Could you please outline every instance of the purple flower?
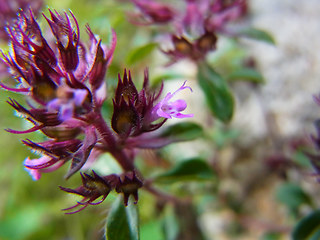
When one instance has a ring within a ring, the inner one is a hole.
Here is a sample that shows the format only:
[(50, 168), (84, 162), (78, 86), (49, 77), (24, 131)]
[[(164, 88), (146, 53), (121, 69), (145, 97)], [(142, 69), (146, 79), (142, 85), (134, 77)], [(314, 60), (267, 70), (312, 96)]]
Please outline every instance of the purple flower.
[(235, 21), (246, 15), (248, 10), (247, 4), (247, 0), (235, 0), (229, 1), (221, 0), (217, 0), (211, 5), (210, 10), (213, 13), (208, 17), (207, 22), (207, 28), (209, 29), (218, 31), (223, 32), (228, 32), (226, 29), (226, 25), (230, 22)]
[(44, 155), (38, 159), (30, 159), (29, 157), (25, 159), (24, 164), (25, 168), (29, 173), (31, 175), (32, 179), (36, 181), (40, 179), (42, 173), (45, 173), (54, 171), (62, 166), (65, 163), (62, 161), (58, 161), (58, 160), (48, 156)]
[(181, 112), (185, 110), (187, 106), (187, 103), (182, 99), (175, 100), (173, 101), (172, 99), (176, 94), (185, 89), (189, 89), (192, 93), (192, 91), (191, 87), (185, 86), (186, 82), (186, 80), (181, 87), (174, 92), (173, 93), (169, 92), (162, 101), (161, 101), (154, 107), (153, 112), (155, 114), (159, 117), (167, 118), (170, 119), (174, 117), (175, 118), (186, 118), (193, 117), (193, 114), (182, 114)]
[(86, 45), (80, 41), (80, 30), (75, 16), (70, 12), (71, 18), (67, 13), (61, 14), (49, 10), (50, 14), (50, 18), (45, 16), (55, 39), (50, 38), (46, 39), (41, 30), (31, 10), (28, 12), (21, 11), (16, 23), (8, 28), (8, 30), (12, 44), (12, 55), (4, 55), (3, 60), (11, 70), (18, 81), (17, 87), (13, 87), (0, 83), (1, 87), (7, 90), (16, 92), (29, 93), (30, 97), (39, 104), (53, 112), (53, 110), (60, 113), (60, 119), (65, 120), (69, 118), (83, 115), (91, 111), (94, 103), (100, 106), (105, 99), (105, 94), (100, 88), (105, 86), (104, 79), (108, 66), (111, 62), (116, 43), (116, 35), (112, 31), (112, 42), (109, 48), (102, 44), (100, 39), (96, 38), (89, 27), (87, 25), (87, 32), (90, 39), (89, 50), (86, 49)]
[(160, 24), (164, 24), (169, 22), (173, 20), (175, 14), (175, 10), (171, 7), (168, 5), (151, 0), (132, 0), (132, 1), (140, 11), (142, 13), (136, 14), (130, 14), (130, 21), (135, 24), (139, 25)]
[[(192, 91), (191, 87), (185, 86), (185, 81), (180, 88), (173, 93), (169, 92), (164, 99), (159, 102), (159, 99), (164, 85), (161, 85), (160, 89), (157, 93), (149, 89), (149, 80), (148, 71), (145, 71), (145, 76), (142, 90), (138, 92), (132, 80), (130, 70), (128, 74), (125, 72), (123, 78), (119, 77), (118, 85), (116, 91), (115, 98), (113, 99), (114, 111), (112, 118), (112, 127), (114, 131), (118, 133), (119, 137), (126, 139), (129, 137), (133, 137), (138, 136), (144, 133), (153, 131), (161, 127), (167, 119), (176, 118), (182, 118), (193, 117), (193, 114), (182, 114), (181, 112), (185, 110), (187, 106), (186, 102), (183, 99), (173, 100), (174, 96), (184, 89), (188, 89)], [(156, 121), (160, 118), (162, 118), (159, 123)]]
[(48, 111), (51, 112), (58, 112), (59, 114), (59, 118), (61, 121), (65, 121), (73, 117), (77, 107), (81, 107), (89, 94), (87, 89), (74, 89), (67, 86), (58, 89), (57, 94), (59, 97), (54, 99), (47, 104)]
[[(183, 58), (188, 58), (196, 62), (203, 60), (209, 52), (216, 50), (217, 34), (220, 33), (235, 36), (237, 36), (237, 33), (231, 30), (228, 25), (233, 22), (239, 19), (247, 14), (247, 0), (233, 0), (229, 1), (221, 0), (185, 0), (183, 4), (177, 6), (177, 10), (170, 6), (162, 5), (154, 1), (136, 0), (130, 0), (140, 9), (142, 17), (149, 19), (148, 24), (156, 23), (167, 24), (173, 31), (171, 35), (171, 41), (173, 44), (173, 50), (163, 50), (163, 52), (171, 58), (169, 65)], [(168, 9), (167, 12), (170, 12), (170, 17), (162, 18), (166, 20), (160, 22), (161, 16), (165, 16), (163, 9)], [(142, 25), (141, 23), (131, 20), (131, 22)]]
[(149, 81), (148, 70), (145, 71), (143, 87), (141, 91), (138, 92), (132, 80), (130, 70), (127, 75), (126, 69), (123, 78), (119, 75), (118, 85), (116, 90), (115, 97), (113, 100), (114, 110), (112, 118), (112, 127), (115, 132), (123, 139), (127, 138), (131, 136), (136, 136), (146, 132), (154, 131), (160, 127), (164, 124), (165, 120), (158, 123), (152, 123), (156, 120), (152, 114), (152, 110), (156, 102), (159, 98), (162, 91), (163, 85), (158, 92), (151, 91), (149, 87)]

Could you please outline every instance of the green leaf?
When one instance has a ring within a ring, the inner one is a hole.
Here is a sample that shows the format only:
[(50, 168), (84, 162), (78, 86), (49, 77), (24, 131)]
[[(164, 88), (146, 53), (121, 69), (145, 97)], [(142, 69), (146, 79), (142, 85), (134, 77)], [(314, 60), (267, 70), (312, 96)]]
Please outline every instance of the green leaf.
[(174, 211), (173, 206), (167, 205), (166, 210), (165, 208), (165, 213), (162, 224), (163, 224), (163, 229), (164, 239), (167, 240), (176, 240), (180, 230), (180, 226), (177, 218), (175, 215)]
[(224, 122), (229, 122), (233, 116), (234, 106), (234, 99), (232, 94), (229, 89), (226, 81), (216, 72), (208, 64), (204, 63), (199, 64), (198, 78), (200, 86), (204, 93), (208, 104), (213, 114), (220, 120)]
[(211, 136), (213, 141), (214, 141), (216, 147), (221, 148), (223, 148), (229, 142), (233, 141), (237, 138), (238, 138), (240, 134), (239, 129), (227, 129), (216, 127)]
[(293, 161), (298, 164), (302, 166), (303, 167), (308, 168), (312, 168), (312, 164), (310, 163), (310, 159), (308, 157), (304, 152), (303, 150), (297, 150), (292, 156)]
[(124, 205), (121, 197), (119, 197), (113, 204), (107, 218), (106, 229), (106, 240), (140, 240), (139, 233), (139, 220), (137, 206), (130, 202), (126, 208)]
[(24, 208), (15, 209), (15, 211), (11, 210), (11, 215), (7, 218), (0, 221), (0, 239), (9, 239), (13, 240), (26, 239), (30, 235), (35, 232), (44, 227), (42, 223), (45, 216), (45, 211), (47, 206), (40, 204), (29, 206), (24, 206)]
[(141, 226), (141, 232), (140, 230), (141, 235), (141, 239), (144, 240), (152, 239), (153, 240), (163, 240), (164, 238), (162, 230), (162, 226), (160, 221), (159, 220), (155, 221), (156, 220), (151, 220)]
[(257, 70), (250, 68), (244, 68), (235, 71), (228, 75), (226, 79), (229, 81), (243, 80), (255, 83), (264, 83), (264, 79), (260, 72), (257, 71)]
[(148, 44), (138, 47), (134, 49), (130, 52), (128, 54), (127, 59), (127, 63), (130, 64), (134, 64), (144, 59), (151, 54), (151, 52), (159, 45), (156, 43), (148, 43)]
[(191, 181), (212, 180), (215, 176), (215, 175), (213, 171), (210, 167), (204, 160), (198, 158), (194, 158), (192, 159), (186, 160), (179, 163), (171, 169), (170, 170), (155, 177), (154, 180), (159, 183), (171, 183), (179, 181)]
[(173, 141), (190, 141), (195, 139), (203, 135), (203, 130), (201, 126), (195, 123), (191, 122), (182, 122), (170, 126), (165, 129), (158, 138), (171, 138), (175, 140)]
[(303, 204), (311, 204), (311, 198), (302, 190), (300, 186), (290, 183), (286, 183), (282, 185), (276, 190), (276, 199), (280, 202), (287, 206), (287, 207), (291, 213), (296, 214), (297, 214), (298, 208)]
[(273, 37), (268, 33), (262, 30), (257, 29), (253, 28), (250, 28), (242, 30), (238, 33), (240, 33), (240, 35), (244, 36), (258, 40), (263, 41), (270, 44), (275, 45), (275, 41)]
[(266, 233), (262, 236), (260, 240), (279, 240), (281, 239), (281, 235), (279, 233), (273, 232), (269, 232), (267, 233)]
[(292, 234), (292, 239), (295, 240), (302, 240), (300, 239), (307, 240), (316, 240), (320, 239), (320, 209), (313, 212), (307, 216), (301, 219), (298, 223), (294, 228)]

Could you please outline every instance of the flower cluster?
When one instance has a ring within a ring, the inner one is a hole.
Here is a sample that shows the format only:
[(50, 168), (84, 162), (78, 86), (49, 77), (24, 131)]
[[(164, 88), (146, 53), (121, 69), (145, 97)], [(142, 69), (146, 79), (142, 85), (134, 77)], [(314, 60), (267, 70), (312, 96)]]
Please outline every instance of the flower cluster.
[[(107, 95), (105, 77), (109, 65), (112, 59), (116, 44), (116, 34), (112, 30), (112, 39), (109, 47), (105, 46), (93, 33), (88, 25), (86, 27), (90, 42), (86, 44), (80, 40), (79, 26), (75, 17), (72, 12), (63, 14), (49, 10), (50, 17), (43, 15), (51, 30), (52, 36), (44, 36), (30, 8), (29, 12), (21, 11), (15, 24), (8, 28), (12, 49), (9, 55), (3, 54), (3, 60), (13, 75), (17, 85), (1, 82), (0, 86), (6, 90), (27, 95), (28, 109), (14, 99), (9, 99), (8, 103), (21, 115), (34, 125), (30, 129), (22, 131), (7, 129), (11, 133), (19, 134), (40, 131), (49, 139), (45, 141), (37, 143), (29, 139), (21, 141), (41, 156), (37, 159), (26, 158), (24, 165), (34, 180), (40, 180), (42, 173), (54, 171), (66, 163), (71, 162), (66, 178), (81, 170), (89, 169), (91, 165), (102, 153), (109, 152), (123, 169), (122, 175), (114, 175), (100, 176), (94, 172), (92, 176), (81, 172), (82, 185), (75, 189), (60, 187), (64, 191), (82, 196), (83, 200), (66, 210), (77, 212), (91, 205), (97, 204), (96, 199), (103, 197), (99, 203), (103, 201), (112, 190), (123, 194), (124, 204), (128, 204), (129, 196), (133, 195), (136, 203), (138, 199), (138, 189), (143, 186), (143, 182), (137, 177), (134, 163), (135, 151), (133, 147), (141, 135), (145, 135), (158, 129), (170, 118), (181, 118), (192, 117), (192, 114), (181, 114), (188, 107), (183, 99), (173, 100), (174, 95), (185, 89), (192, 89), (184, 84), (176, 91), (168, 94), (161, 100), (161, 94), (163, 90), (163, 83), (158, 91), (153, 91), (149, 86), (148, 70), (145, 71), (143, 87), (141, 91), (137, 90), (132, 79), (130, 71), (124, 70), (123, 78), (119, 75), (118, 85), (113, 100), (114, 109), (110, 125), (102, 116), (101, 109)], [(150, 135), (149, 141), (153, 141), (158, 136)]]
[[(173, 34), (171, 34), (171, 40), (173, 44), (173, 50), (163, 51), (172, 58), (172, 63), (182, 58), (188, 58), (194, 61), (202, 60), (208, 52), (215, 50), (217, 38), (217, 33), (222, 33), (230, 35), (234, 34), (228, 27), (228, 23), (235, 21), (247, 14), (247, 4), (246, 0), (233, 0), (229, 1), (223, 0), (185, 0), (185, 6), (181, 7), (177, 9), (167, 4), (154, 1), (136, 0), (131, 0), (135, 5), (139, 9), (140, 13), (132, 16), (130, 21), (138, 25), (155, 24), (169, 24), (174, 29)], [(142, 21), (134, 21), (137, 17)]]

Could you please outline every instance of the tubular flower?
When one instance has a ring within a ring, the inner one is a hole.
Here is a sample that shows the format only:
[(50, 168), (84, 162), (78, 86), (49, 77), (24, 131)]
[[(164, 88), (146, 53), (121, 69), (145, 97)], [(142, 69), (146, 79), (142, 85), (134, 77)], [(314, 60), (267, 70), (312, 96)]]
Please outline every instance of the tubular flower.
[(30, 159), (29, 157), (25, 160), (24, 165), (26, 169), (30, 174), (34, 180), (39, 180), (41, 176), (41, 173), (50, 172), (55, 170), (62, 166), (66, 161), (72, 159), (73, 155), (80, 147), (82, 143), (79, 139), (73, 139), (65, 141), (59, 141), (51, 140), (40, 143), (35, 143), (28, 139), (24, 140), (22, 142), (36, 152), (40, 152), (44, 155), (38, 159)]
[(169, 92), (165, 97), (165, 98), (158, 103), (154, 108), (153, 111), (155, 115), (156, 113), (159, 117), (168, 118), (170, 119), (174, 117), (177, 118), (186, 118), (193, 117), (193, 114), (183, 114), (180, 112), (185, 110), (187, 106), (187, 104), (184, 100), (180, 99), (173, 101), (172, 100), (173, 97), (179, 92), (185, 89), (189, 89), (192, 93), (192, 91), (191, 87), (185, 86), (186, 82), (187, 81), (185, 81), (182, 86), (173, 93)]
[(54, 171), (62, 166), (65, 163), (62, 161), (57, 161), (59, 160), (48, 156), (46, 156), (45, 155), (37, 159), (33, 159), (31, 160), (28, 156), (24, 162), (25, 169), (28, 171), (32, 178), (32, 179), (36, 181), (40, 179), (41, 177), (41, 173), (45, 173)]

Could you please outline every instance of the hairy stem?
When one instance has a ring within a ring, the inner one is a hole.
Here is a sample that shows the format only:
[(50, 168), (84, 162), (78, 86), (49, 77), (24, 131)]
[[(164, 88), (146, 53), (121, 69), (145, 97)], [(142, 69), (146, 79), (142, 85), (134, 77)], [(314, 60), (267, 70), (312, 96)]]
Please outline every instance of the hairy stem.
[(100, 134), (102, 138), (107, 146), (106, 147), (112, 155), (118, 162), (125, 171), (130, 171), (134, 170), (134, 166), (133, 161), (126, 153), (122, 148), (121, 149), (117, 143), (117, 140), (115, 136), (112, 131), (103, 118), (99, 108), (99, 111), (95, 111), (93, 116), (92, 117), (92, 122), (93, 124)]

